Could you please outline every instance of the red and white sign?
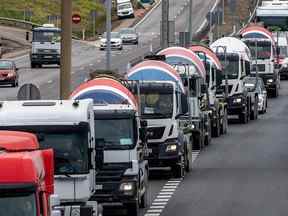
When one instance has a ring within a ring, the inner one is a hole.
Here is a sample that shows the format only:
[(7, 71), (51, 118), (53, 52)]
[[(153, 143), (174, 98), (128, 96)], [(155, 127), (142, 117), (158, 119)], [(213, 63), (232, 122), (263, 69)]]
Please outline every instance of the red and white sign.
[(79, 24), (81, 21), (81, 16), (78, 14), (74, 14), (72, 17), (72, 22), (75, 24)]

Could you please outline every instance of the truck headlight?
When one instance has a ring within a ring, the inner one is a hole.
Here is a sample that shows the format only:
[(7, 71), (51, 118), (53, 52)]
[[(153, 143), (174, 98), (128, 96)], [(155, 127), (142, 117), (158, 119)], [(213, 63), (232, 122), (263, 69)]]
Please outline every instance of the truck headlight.
[(133, 195), (135, 190), (135, 183), (133, 182), (123, 182), (125, 183), (121, 183), (119, 190), (126, 195)]
[(234, 100), (233, 98), (233, 103), (241, 103), (242, 102), (242, 98), (235, 98)]
[(273, 79), (269, 79), (268, 78), (267, 83), (273, 83)]
[(177, 144), (168, 144), (166, 148), (166, 152), (173, 152), (177, 151)]

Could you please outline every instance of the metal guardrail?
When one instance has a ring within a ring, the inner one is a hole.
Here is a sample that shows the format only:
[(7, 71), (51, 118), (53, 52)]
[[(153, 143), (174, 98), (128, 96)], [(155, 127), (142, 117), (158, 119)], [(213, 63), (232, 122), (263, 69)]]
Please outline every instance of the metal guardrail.
[(18, 19), (8, 18), (4, 17), (0, 17), (0, 24), (7, 26), (21, 28), (27, 30), (32, 30), (32, 28), (42, 26), (39, 24), (31, 22)]

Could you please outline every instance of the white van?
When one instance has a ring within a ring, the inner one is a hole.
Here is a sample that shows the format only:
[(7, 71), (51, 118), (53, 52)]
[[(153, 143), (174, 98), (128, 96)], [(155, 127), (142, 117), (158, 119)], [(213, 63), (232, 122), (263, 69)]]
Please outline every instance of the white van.
[(134, 11), (133, 6), (130, 0), (117, 0), (117, 14), (119, 18), (132, 17), (134, 17)]

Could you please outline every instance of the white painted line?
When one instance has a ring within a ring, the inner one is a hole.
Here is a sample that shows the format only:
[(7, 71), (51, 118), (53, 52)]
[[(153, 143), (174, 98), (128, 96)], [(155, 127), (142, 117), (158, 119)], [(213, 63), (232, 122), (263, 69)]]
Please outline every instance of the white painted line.
[(176, 189), (162, 189), (161, 192), (175, 192)]
[(157, 199), (157, 198), (153, 201), (158, 202), (168, 202), (170, 200), (168, 199)]
[(175, 193), (171, 192), (160, 192), (159, 195), (173, 195)]
[(171, 198), (173, 196), (171, 195), (159, 195), (158, 194), (157, 199), (162, 199)]
[(162, 205), (160, 206), (151, 206), (150, 209), (164, 209), (166, 207)]
[(154, 202), (153, 201), (152, 206), (156, 206), (159, 205), (160, 206), (164, 205), (164, 206), (168, 203), (166, 202)]
[(150, 209), (146, 212), (151, 213), (162, 213), (163, 209)]
[(176, 186), (164, 186), (163, 189), (176, 189), (178, 187)]
[(53, 82), (53, 80), (51, 80), (47, 81), (48, 84), (52, 84)]
[(178, 183), (168, 183), (164, 185), (168, 186), (178, 186), (180, 184)]
[(149, 213), (151, 214), (146, 214), (143, 216), (160, 216), (160, 214), (153, 214)]
[(154, 214), (150, 213), (151, 214), (146, 214), (143, 216), (160, 216), (159, 212), (158, 214)]

